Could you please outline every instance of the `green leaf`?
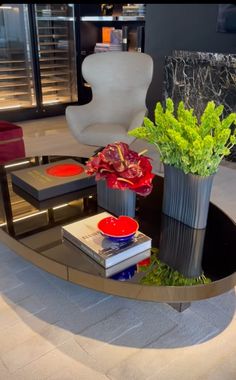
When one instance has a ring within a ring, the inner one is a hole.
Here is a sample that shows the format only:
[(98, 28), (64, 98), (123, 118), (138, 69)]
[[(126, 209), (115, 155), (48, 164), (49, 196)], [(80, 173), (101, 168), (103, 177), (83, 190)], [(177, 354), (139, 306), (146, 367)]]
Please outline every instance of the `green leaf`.
[(166, 101), (166, 110), (167, 110), (171, 113), (175, 112), (174, 111), (174, 104), (172, 100), (173, 99), (168, 98)]

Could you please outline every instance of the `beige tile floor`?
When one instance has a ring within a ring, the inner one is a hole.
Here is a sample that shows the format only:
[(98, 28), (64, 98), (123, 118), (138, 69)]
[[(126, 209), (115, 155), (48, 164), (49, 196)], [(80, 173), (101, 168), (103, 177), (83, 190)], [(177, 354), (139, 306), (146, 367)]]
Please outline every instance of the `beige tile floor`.
[[(236, 380), (236, 315), (235, 310), (236, 304), (235, 289), (220, 296), (197, 302), (193, 302), (190, 308), (180, 314), (166, 304), (136, 301), (110, 296), (68, 283), (44, 272), (26, 262), (0, 243), (0, 379), (29, 380), (53, 379), (58, 380), (145, 380)], [(64, 116), (31, 122), (17, 123), (23, 125), (27, 154), (39, 154), (45, 152), (55, 154), (77, 154), (82, 152), (89, 156), (94, 148), (82, 146), (75, 141), (67, 129)], [(229, 215), (236, 220), (236, 172), (233, 167), (226, 167), (222, 164), (214, 181), (212, 200), (224, 208)], [(152, 151), (156, 173), (161, 169), (157, 156)], [(143, 145), (138, 143), (137, 150)]]

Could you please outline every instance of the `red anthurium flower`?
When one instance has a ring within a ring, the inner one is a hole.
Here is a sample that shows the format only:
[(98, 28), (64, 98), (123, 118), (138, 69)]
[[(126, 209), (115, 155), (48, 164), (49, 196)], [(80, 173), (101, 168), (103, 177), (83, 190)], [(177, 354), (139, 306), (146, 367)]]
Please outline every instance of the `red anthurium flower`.
[(90, 175), (96, 174), (96, 180), (105, 179), (109, 188), (124, 190), (130, 189), (141, 195), (146, 196), (150, 194), (153, 188), (152, 181), (154, 175), (152, 172), (152, 166), (150, 162), (150, 158), (141, 155), (134, 151), (130, 150), (128, 144), (122, 142), (118, 142), (113, 144), (109, 144), (96, 156), (90, 158), (86, 164), (86, 173)]

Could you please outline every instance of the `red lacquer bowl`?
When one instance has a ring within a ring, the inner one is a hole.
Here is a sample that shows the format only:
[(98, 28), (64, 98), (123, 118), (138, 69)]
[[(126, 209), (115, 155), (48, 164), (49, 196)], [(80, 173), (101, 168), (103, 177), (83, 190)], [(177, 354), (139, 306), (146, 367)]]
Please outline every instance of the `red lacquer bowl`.
[(128, 237), (135, 234), (139, 228), (139, 223), (138, 225), (137, 221), (130, 217), (126, 216), (119, 216), (118, 218), (114, 217), (107, 217), (99, 221), (97, 225), (98, 230), (104, 235), (107, 236), (117, 238), (123, 238)]
[(84, 173), (84, 168), (78, 164), (57, 164), (46, 169), (47, 174), (58, 177), (68, 177), (77, 175), (82, 173), (83, 171)]

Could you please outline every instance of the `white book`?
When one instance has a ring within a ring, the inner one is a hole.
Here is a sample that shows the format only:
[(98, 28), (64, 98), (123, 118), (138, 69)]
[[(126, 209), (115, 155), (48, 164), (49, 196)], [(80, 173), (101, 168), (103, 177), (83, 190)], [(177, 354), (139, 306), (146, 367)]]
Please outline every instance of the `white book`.
[(103, 236), (100, 232), (97, 227), (98, 222), (102, 219), (113, 215), (106, 212), (101, 213), (72, 223), (62, 227), (62, 238), (66, 239), (75, 245), (104, 267), (107, 268), (117, 264), (139, 253), (151, 248), (151, 238), (139, 231), (137, 231), (133, 239), (128, 242), (114, 242), (110, 239)]

